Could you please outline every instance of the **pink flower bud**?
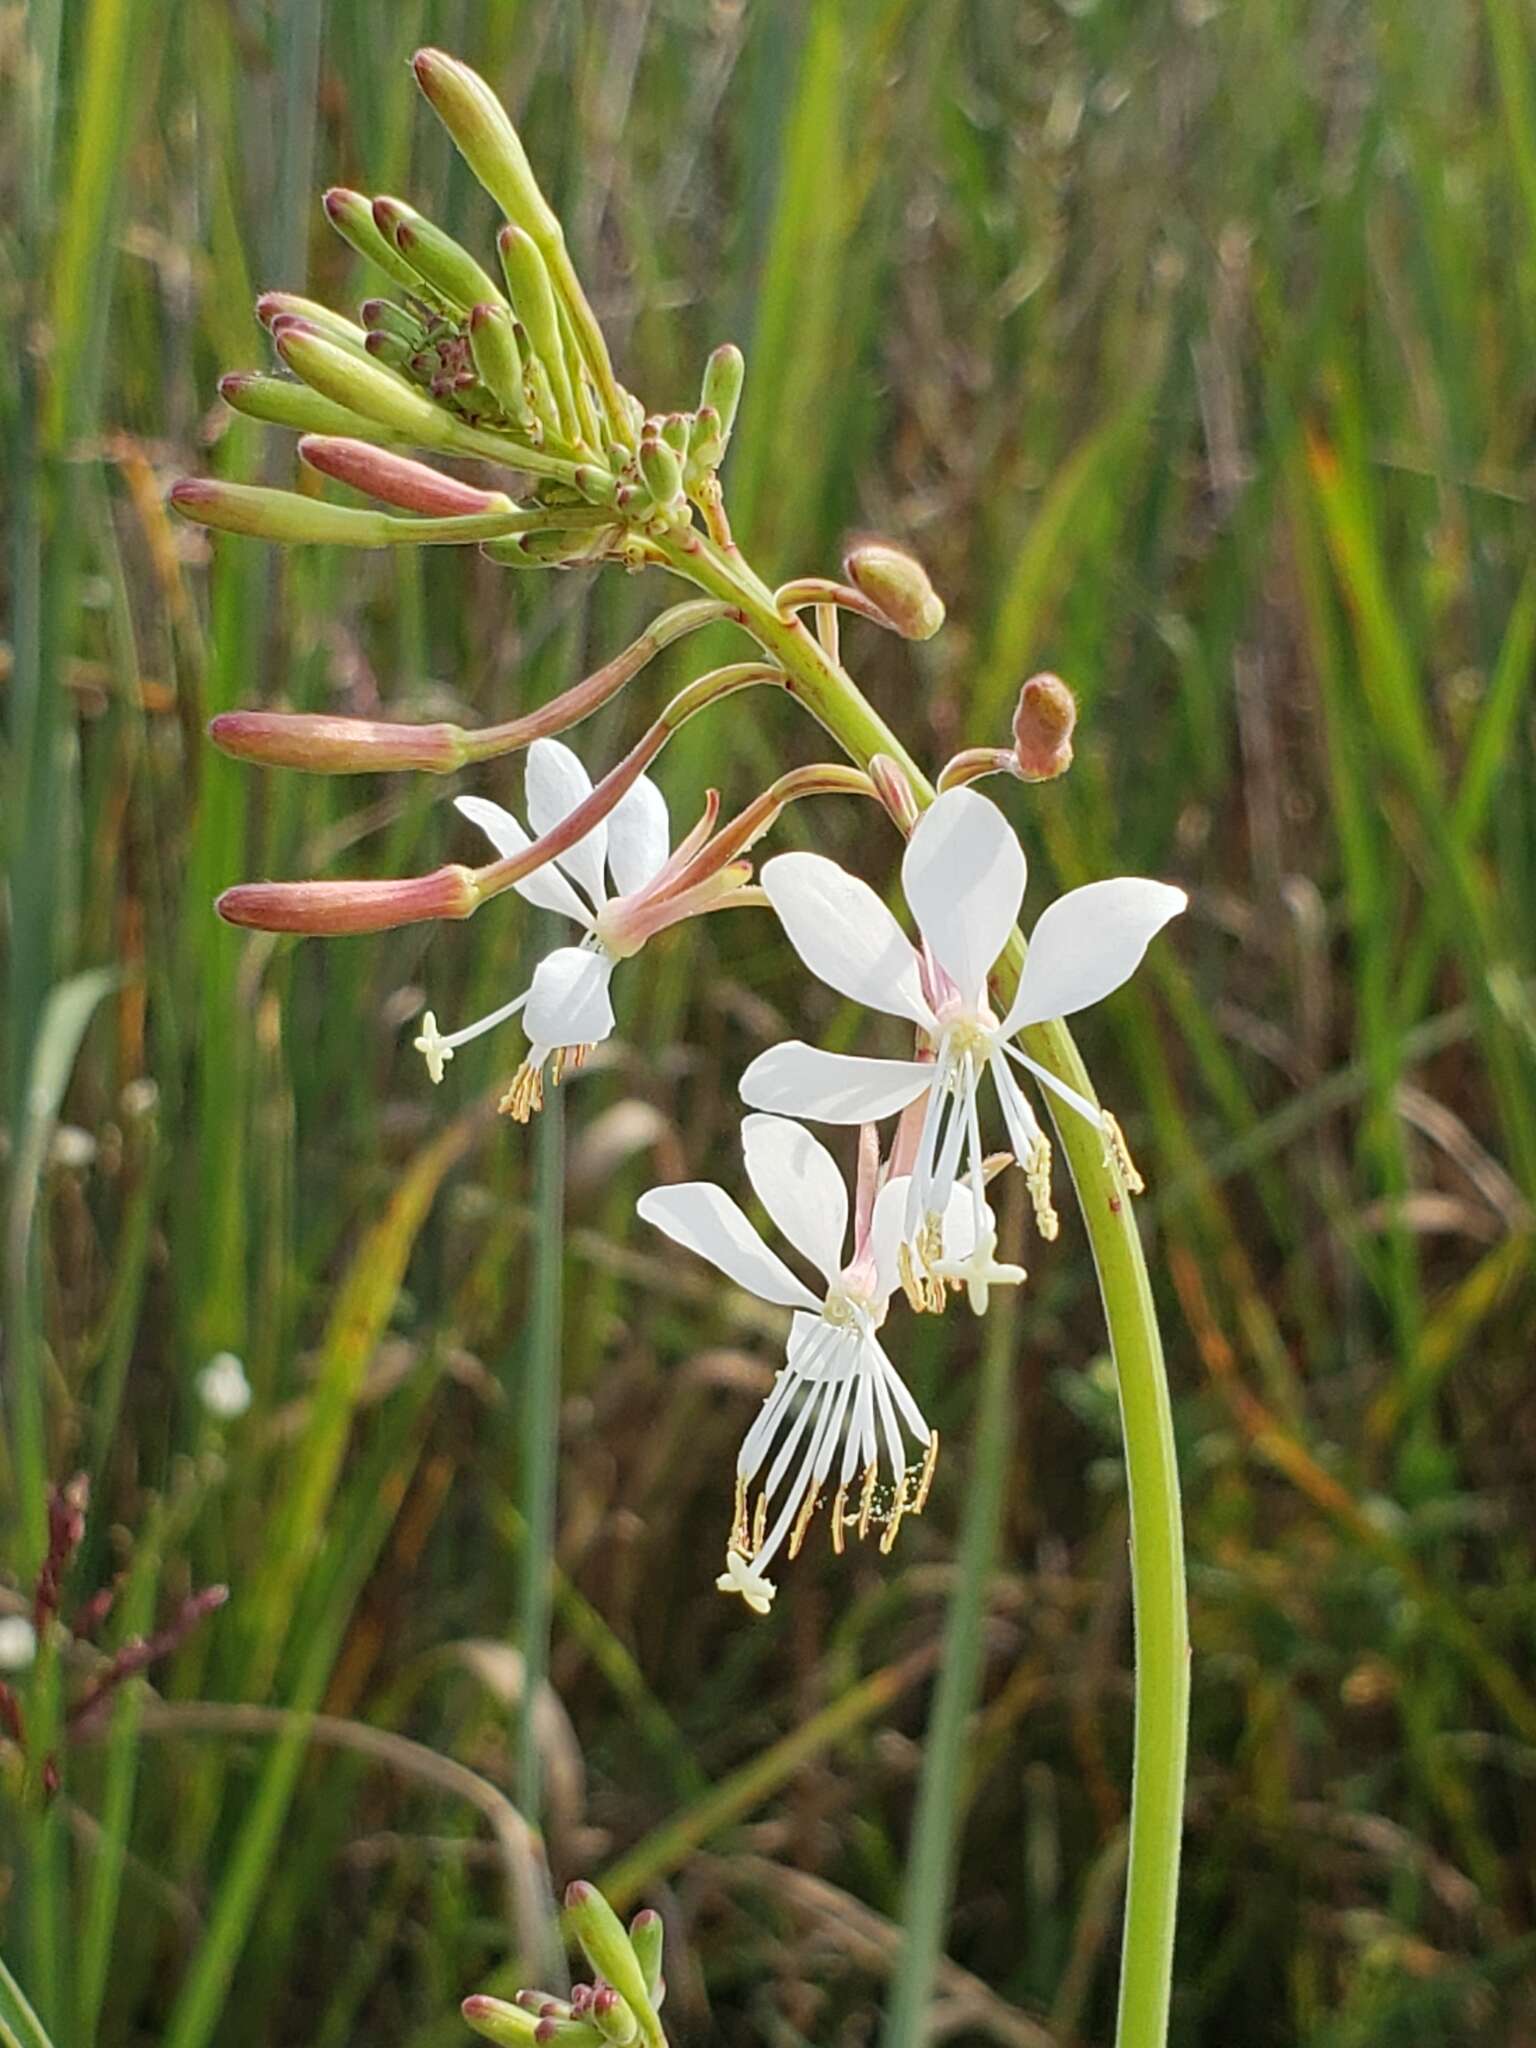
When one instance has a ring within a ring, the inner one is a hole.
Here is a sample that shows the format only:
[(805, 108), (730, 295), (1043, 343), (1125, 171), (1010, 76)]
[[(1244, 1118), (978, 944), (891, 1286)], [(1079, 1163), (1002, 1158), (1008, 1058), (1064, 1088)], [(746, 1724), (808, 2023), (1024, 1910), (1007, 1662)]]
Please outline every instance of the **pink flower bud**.
[(450, 516), (512, 511), (512, 502), (503, 494), (479, 489), (418, 462), (357, 439), (307, 435), (298, 442), (298, 454), (309, 467), (387, 503), (428, 516)]
[(935, 635), (945, 618), (945, 608), (922, 565), (907, 551), (881, 539), (869, 538), (854, 543), (845, 558), (845, 571), (851, 583), (876, 606), (895, 631), (907, 639), (925, 640)]
[(380, 931), (418, 922), (469, 917), (478, 905), (479, 892), (473, 871), (460, 865), (448, 865), (424, 876), (383, 880), (264, 882), (238, 885), (222, 893), (215, 905), (219, 915), (232, 924), (262, 930), (331, 936)]
[(264, 765), (335, 774), (415, 770), (444, 774), (462, 766), (469, 757), (462, 728), (446, 723), (418, 725), (317, 714), (298, 714), (244, 710), (220, 714), (211, 721), (208, 735), (225, 754)]
[(1027, 782), (1052, 779), (1066, 771), (1073, 758), (1072, 738), (1077, 716), (1076, 702), (1068, 686), (1054, 673), (1043, 672), (1030, 677), (1023, 686), (1013, 721), (1014, 748), (1013, 761), (1014, 771)]

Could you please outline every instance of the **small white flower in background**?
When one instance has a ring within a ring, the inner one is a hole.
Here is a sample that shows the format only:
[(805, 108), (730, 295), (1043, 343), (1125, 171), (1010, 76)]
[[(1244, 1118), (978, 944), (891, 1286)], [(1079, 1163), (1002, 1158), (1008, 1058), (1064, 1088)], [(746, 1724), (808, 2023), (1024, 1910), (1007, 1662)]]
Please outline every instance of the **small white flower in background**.
[(208, 1414), (218, 1421), (233, 1421), (244, 1415), (251, 1405), (252, 1391), (241, 1359), (231, 1352), (225, 1351), (216, 1354), (197, 1374), (195, 1383), (199, 1399)]
[(16, 1672), (29, 1668), (35, 1658), (37, 1646), (36, 1632), (31, 1621), (21, 1615), (9, 1614), (0, 1617), (0, 1671)]
[[(811, 971), (839, 993), (912, 1023), (931, 1049), (924, 1058), (905, 1061), (838, 1055), (794, 1041), (760, 1055), (742, 1076), (741, 1095), (754, 1108), (836, 1123), (863, 1123), (923, 1104), (903, 1233), (921, 1268), (938, 1278), (937, 1220), (944, 1215), (965, 1158), (978, 1205), (984, 1177), (977, 1095), (983, 1072), (990, 1073), (1015, 1157), (1027, 1173), (1042, 1236), (1056, 1235), (1049, 1193), (1049, 1144), (1008, 1062), (1013, 1061), (1102, 1132), (1133, 1189), (1137, 1184), (1114, 1120), (1011, 1043), (1021, 1028), (1080, 1011), (1124, 984), (1139, 963), (1150, 940), (1188, 901), (1180, 889), (1139, 877), (1105, 880), (1070, 891), (1045, 909), (1035, 928), (1015, 998), (1000, 1021), (987, 1004), (987, 979), (1019, 914), (1027, 875), (1025, 855), (1001, 811), (973, 789), (959, 788), (941, 795), (916, 824), (903, 859), (903, 888), (923, 940), (915, 947), (874, 892), (824, 856), (794, 851), (768, 861), (760, 879), (794, 948)], [(920, 1275), (913, 1297), (933, 1307), (924, 1289)], [(985, 1281), (971, 1299), (985, 1302)]]
[[(567, 917), (584, 933), (578, 944), (559, 947), (539, 962), (528, 989), (479, 1020), (450, 1034), (442, 1034), (430, 1010), (415, 1042), (436, 1084), (456, 1049), (522, 1012), (529, 1051), (500, 1107), (521, 1122), (541, 1106), (543, 1068), (553, 1059), (552, 1079), (582, 1064), (591, 1048), (611, 1035), (615, 1021), (608, 990), (613, 970), (658, 931), (722, 900), (747, 879), (745, 864), (735, 863), (696, 883), (690, 869), (713, 820), (713, 812), (672, 852), (667, 804), (656, 784), (641, 775), (604, 819), (570, 848), (511, 886), (527, 901)], [(528, 749), (525, 777), (527, 810), (534, 837), (548, 833), (592, 794), (591, 780), (573, 751), (554, 739), (540, 739)], [(501, 858), (513, 857), (532, 843), (529, 832), (502, 806), (480, 797), (461, 796), (455, 806), (486, 833)]]
[[(790, 1558), (797, 1554), (836, 1461), (831, 1527), (833, 1548), (841, 1552), (849, 1526), (863, 1539), (876, 1519), (884, 1524), (881, 1549), (889, 1551), (904, 1515), (922, 1511), (937, 1456), (937, 1438), (878, 1341), (891, 1298), (900, 1285), (899, 1250), (907, 1187), (900, 1178), (878, 1186), (877, 1152), (872, 1142), (863, 1149), (849, 1258), (849, 1200), (842, 1176), (827, 1150), (803, 1127), (775, 1115), (753, 1115), (741, 1124), (745, 1163), (753, 1189), (782, 1235), (818, 1270), (825, 1285), (819, 1297), (768, 1248), (737, 1203), (717, 1185), (696, 1182), (652, 1189), (640, 1198), (637, 1213), (761, 1300), (793, 1311), (786, 1363), (739, 1450), (732, 1532), (719, 1590), (739, 1593), (756, 1613), (767, 1613), (776, 1589), (765, 1570), (787, 1541)], [(958, 1203), (944, 1247), (962, 1262), (970, 1253), (970, 1205)], [(753, 1508), (749, 1494), (765, 1464), (769, 1467)]]

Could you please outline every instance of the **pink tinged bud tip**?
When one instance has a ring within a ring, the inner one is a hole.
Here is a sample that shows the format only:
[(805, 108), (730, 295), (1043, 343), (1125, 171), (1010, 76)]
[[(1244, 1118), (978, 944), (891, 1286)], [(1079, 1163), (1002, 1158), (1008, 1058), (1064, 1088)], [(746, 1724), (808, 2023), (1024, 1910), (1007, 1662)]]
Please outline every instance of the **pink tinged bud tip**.
[(1078, 712), (1072, 692), (1059, 676), (1044, 671), (1029, 678), (1023, 686), (1013, 721), (1013, 768), (1024, 781), (1042, 781), (1061, 775), (1070, 765), (1073, 757), (1072, 739)]
[(401, 879), (240, 884), (224, 892), (215, 903), (219, 915), (232, 924), (253, 929), (322, 936), (338, 936), (381, 931), (419, 922), (466, 918), (477, 908), (478, 888), (472, 870), (451, 864), (424, 876)]
[(298, 453), (308, 467), (386, 503), (427, 516), (452, 516), (512, 512), (512, 501), (504, 495), (475, 488), (426, 465), (357, 439), (307, 435), (299, 440)]
[(448, 723), (417, 725), (327, 715), (236, 710), (216, 716), (209, 725), (209, 737), (227, 755), (265, 765), (329, 774), (412, 771), (446, 774), (465, 764), (467, 753), (463, 729)]

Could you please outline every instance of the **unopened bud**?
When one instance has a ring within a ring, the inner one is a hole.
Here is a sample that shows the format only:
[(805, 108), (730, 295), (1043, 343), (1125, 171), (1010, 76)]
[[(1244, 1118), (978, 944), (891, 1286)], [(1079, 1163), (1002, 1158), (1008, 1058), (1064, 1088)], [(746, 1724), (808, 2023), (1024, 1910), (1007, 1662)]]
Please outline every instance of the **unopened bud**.
[(573, 398), (555, 292), (546, 263), (532, 235), (516, 224), (503, 228), (498, 236), (498, 247), (513, 307), (528, 337), (532, 353), (545, 367), (564, 422), (574, 421)]
[(594, 1971), (635, 2013), (648, 2022), (647, 2033), (655, 2032), (655, 2021), (645, 1971), (620, 1920), (595, 1886), (579, 1880), (568, 1886), (565, 1901), (567, 1921)]
[(593, 2026), (581, 2020), (550, 2016), (537, 2021), (533, 2038), (542, 2048), (604, 2048), (604, 2036)]
[(1013, 721), (1013, 768), (1021, 779), (1032, 782), (1052, 779), (1065, 772), (1073, 760), (1073, 734), (1078, 713), (1073, 693), (1058, 675), (1044, 671), (1029, 678), (1023, 686)]
[(524, 368), (515, 323), (509, 310), (498, 293), (493, 301), (478, 303), (472, 308), (469, 321), (469, 342), (477, 373), (504, 410), (524, 426), (532, 422), (524, 386)]
[(503, 2048), (518, 2048), (535, 2040), (538, 2022), (533, 2014), (521, 2007), (484, 1994), (475, 1994), (463, 2000), (460, 2011), (467, 2024), (478, 2034)]
[(279, 322), (275, 338), (279, 353), (298, 376), (328, 399), (419, 443), (449, 451), (504, 457), (505, 444), (458, 421), (430, 397), (381, 364), (353, 355), (316, 333), (302, 330), (298, 323)]
[(415, 771), (444, 774), (463, 766), (471, 757), (464, 729), (448, 723), (417, 725), (329, 715), (238, 710), (219, 714), (209, 723), (209, 737), (225, 754), (262, 765), (333, 774)]
[(616, 538), (616, 529), (610, 525), (597, 528), (544, 530), (487, 542), (480, 548), (483, 555), (501, 565), (517, 568), (575, 568), (601, 559), (610, 552)]
[(638, 2038), (639, 2024), (633, 2009), (611, 1985), (602, 1985), (596, 1990), (588, 2009), (592, 2021), (605, 2041), (616, 2044), (618, 2048), (626, 2048)]
[(664, 1957), (664, 1925), (661, 1915), (653, 1909), (645, 1908), (635, 1915), (629, 1925), (629, 1940), (644, 1975), (653, 2002), (659, 2002), (658, 1995), (661, 1986)]
[(232, 924), (261, 930), (327, 936), (375, 932), (415, 923), (469, 917), (478, 905), (479, 889), (472, 869), (450, 864), (424, 876), (383, 880), (323, 881), (242, 884), (225, 891), (215, 903), (219, 915)]
[(659, 507), (669, 506), (679, 498), (682, 492), (682, 472), (677, 453), (660, 437), (648, 437), (641, 440), (638, 453), (641, 474), (649, 491)]
[(660, 434), (665, 443), (680, 457), (686, 455), (690, 442), (691, 416), (680, 412), (673, 412), (660, 423)]
[(387, 328), (367, 332), (365, 345), (367, 352), (373, 359), (398, 372), (405, 373), (419, 346)]
[(368, 509), (334, 505), (320, 499), (265, 487), (237, 485), (213, 479), (186, 479), (173, 486), (169, 501), (183, 516), (205, 526), (289, 544), (317, 543), (368, 548), (420, 543), (454, 543), (496, 538), (505, 533), (515, 509), (510, 500), (500, 500), (493, 510), (460, 515), (404, 518)]
[(220, 378), (218, 389), (226, 404), (244, 416), (297, 431), (390, 438), (386, 430), (289, 377), (237, 371)]
[(416, 291), (420, 280), (412, 268), (383, 236), (373, 218), (371, 201), (362, 194), (340, 187), (333, 187), (324, 194), (323, 207), (331, 224), (348, 244), (406, 289)]
[(701, 408), (711, 408), (718, 414), (721, 448), (728, 442), (733, 428), (743, 386), (745, 366), (742, 351), (733, 344), (723, 344), (712, 352), (706, 363), (702, 381)]
[(511, 119), (486, 81), (465, 64), (441, 50), (428, 47), (415, 52), (412, 62), (417, 83), (472, 171), (508, 217), (543, 241), (560, 239), (560, 223), (543, 196)]
[(850, 581), (876, 605), (894, 630), (906, 639), (925, 640), (935, 635), (944, 621), (945, 609), (920, 562), (907, 551), (887, 541), (872, 538), (857, 542), (846, 555), (844, 567)]
[(272, 332), (279, 320), (301, 319), (311, 328), (355, 352), (364, 349), (366, 342), (366, 331), (329, 307), (298, 295), (273, 291), (263, 293), (256, 301), (255, 311), (262, 325)]
[(298, 443), (298, 454), (310, 468), (384, 502), (428, 516), (447, 517), (491, 513), (512, 514), (514, 502), (504, 494), (476, 488), (426, 465), (357, 439), (306, 436)]
[(891, 756), (881, 753), (870, 757), (867, 770), (875, 786), (876, 794), (893, 820), (904, 834), (909, 835), (915, 826), (920, 813), (908, 775)]
[(393, 236), (395, 247), (418, 274), (430, 285), (464, 311), (479, 303), (494, 303), (501, 297), (498, 288), (483, 267), (448, 234), (417, 212), (394, 201), (397, 210)]

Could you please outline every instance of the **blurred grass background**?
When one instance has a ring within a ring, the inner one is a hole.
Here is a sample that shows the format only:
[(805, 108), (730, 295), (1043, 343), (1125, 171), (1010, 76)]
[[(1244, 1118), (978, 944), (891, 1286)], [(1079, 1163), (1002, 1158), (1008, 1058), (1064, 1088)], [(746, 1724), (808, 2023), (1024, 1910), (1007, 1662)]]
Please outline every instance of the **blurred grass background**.
[[(201, 742), (206, 717), (238, 702), (486, 720), (546, 696), (618, 648), (667, 597), (658, 579), (521, 576), (464, 555), (290, 553), (171, 528), (162, 490), (186, 470), (286, 481), (292, 451), (213, 401), (217, 371), (265, 361), (251, 298), (272, 285), (350, 305), (369, 290), (315, 204), (326, 182), (404, 193), (473, 244), (492, 218), (411, 86), (409, 50), (438, 41), (482, 68), (514, 107), (631, 383), (656, 407), (691, 403), (709, 346), (743, 344), (749, 390), (726, 481), (739, 534), (770, 577), (828, 569), (856, 525), (913, 543), (950, 603), (950, 627), (917, 650), (846, 628), (853, 668), (923, 758), (1002, 738), (1019, 681), (1049, 665), (1080, 692), (1079, 759), (1062, 784), (1001, 793), (1032, 854), (1031, 900), (1104, 871), (1178, 878), (1195, 900), (1136, 987), (1087, 1021), (1083, 1047), (1139, 1158), (1183, 1446), (1197, 1648), (1175, 2042), (1189, 2048), (1536, 2042), (1536, 1327), (1532, 489), (1536, 489), (1536, 18), (1522, 0), (1467, 5), (990, 0), (603, 1), (38, 0), (0, 10), (7, 896), (6, 1598), (36, 1569), (44, 1478), (89, 1470), (96, 1501), (66, 1607), (120, 1577), (107, 1647), (221, 1579), (230, 1604), (64, 1762), (46, 1818), (9, 1771), (0, 1812), (0, 1944), (56, 2043), (453, 2042), (458, 1996), (494, 1979), (540, 1910), (510, 1796), (538, 1809), (557, 1882), (584, 1873), (668, 1913), (675, 2037), (792, 2044), (869, 2041), (901, 1939), (914, 1791), (976, 1440), (978, 1331), (902, 1321), (904, 1361), (947, 1446), (931, 1506), (888, 1561), (809, 1546), (762, 1625), (712, 1594), (737, 1439), (772, 1369), (775, 1329), (634, 1226), (632, 1200), (656, 1175), (736, 1178), (734, 1077), (787, 1027), (849, 1033), (761, 918), (683, 927), (620, 987), (621, 1038), (569, 1094), (556, 1551), (547, 1584), (523, 1539), (540, 1484), (536, 1139), (489, 1116), (516, 1034), (477, 1043), (433, 1093), (408, 1042), (423, 999), (456, 1024), (510, 993), (546, 928), (509, 900), (467, 926), (301, 946), (221, 928), (208, 905), (238, 877), (417, 870), (470, 850), (441, 784), (327, 783), (239, 770)], [(1130, 1626), (1115, 1404), (1084, 1241), (1071, 1220), (1034, 1272), (998, 1427), (1012, 1430), (1000, 1563), (975, 1603), (979, 1668), (937, 2024), (952, 2038), (1068, 2048), (1109, 2038), (1127, 1791)], [(788, 705), (694, 725), (663, 763), (675, 815), (822, 750)], [(583, 732), (585, 757), (607, 762), (700, 650), (678, 649)], [(548, 1591), (554, 1626), (534, 1753), (519, 1760), (520, 1617)], [(90, 1672), (85, 1647), (22, 1678), (33, 1762)], [(887, 879), (863, 815), (824, 803), (785, 828)], [(211, 1422), (193, 1378), (227, 1348), (256, 1391), (241, 1421)], [(476, 785), (516, 803), (521, 777), (506, 763)]]

